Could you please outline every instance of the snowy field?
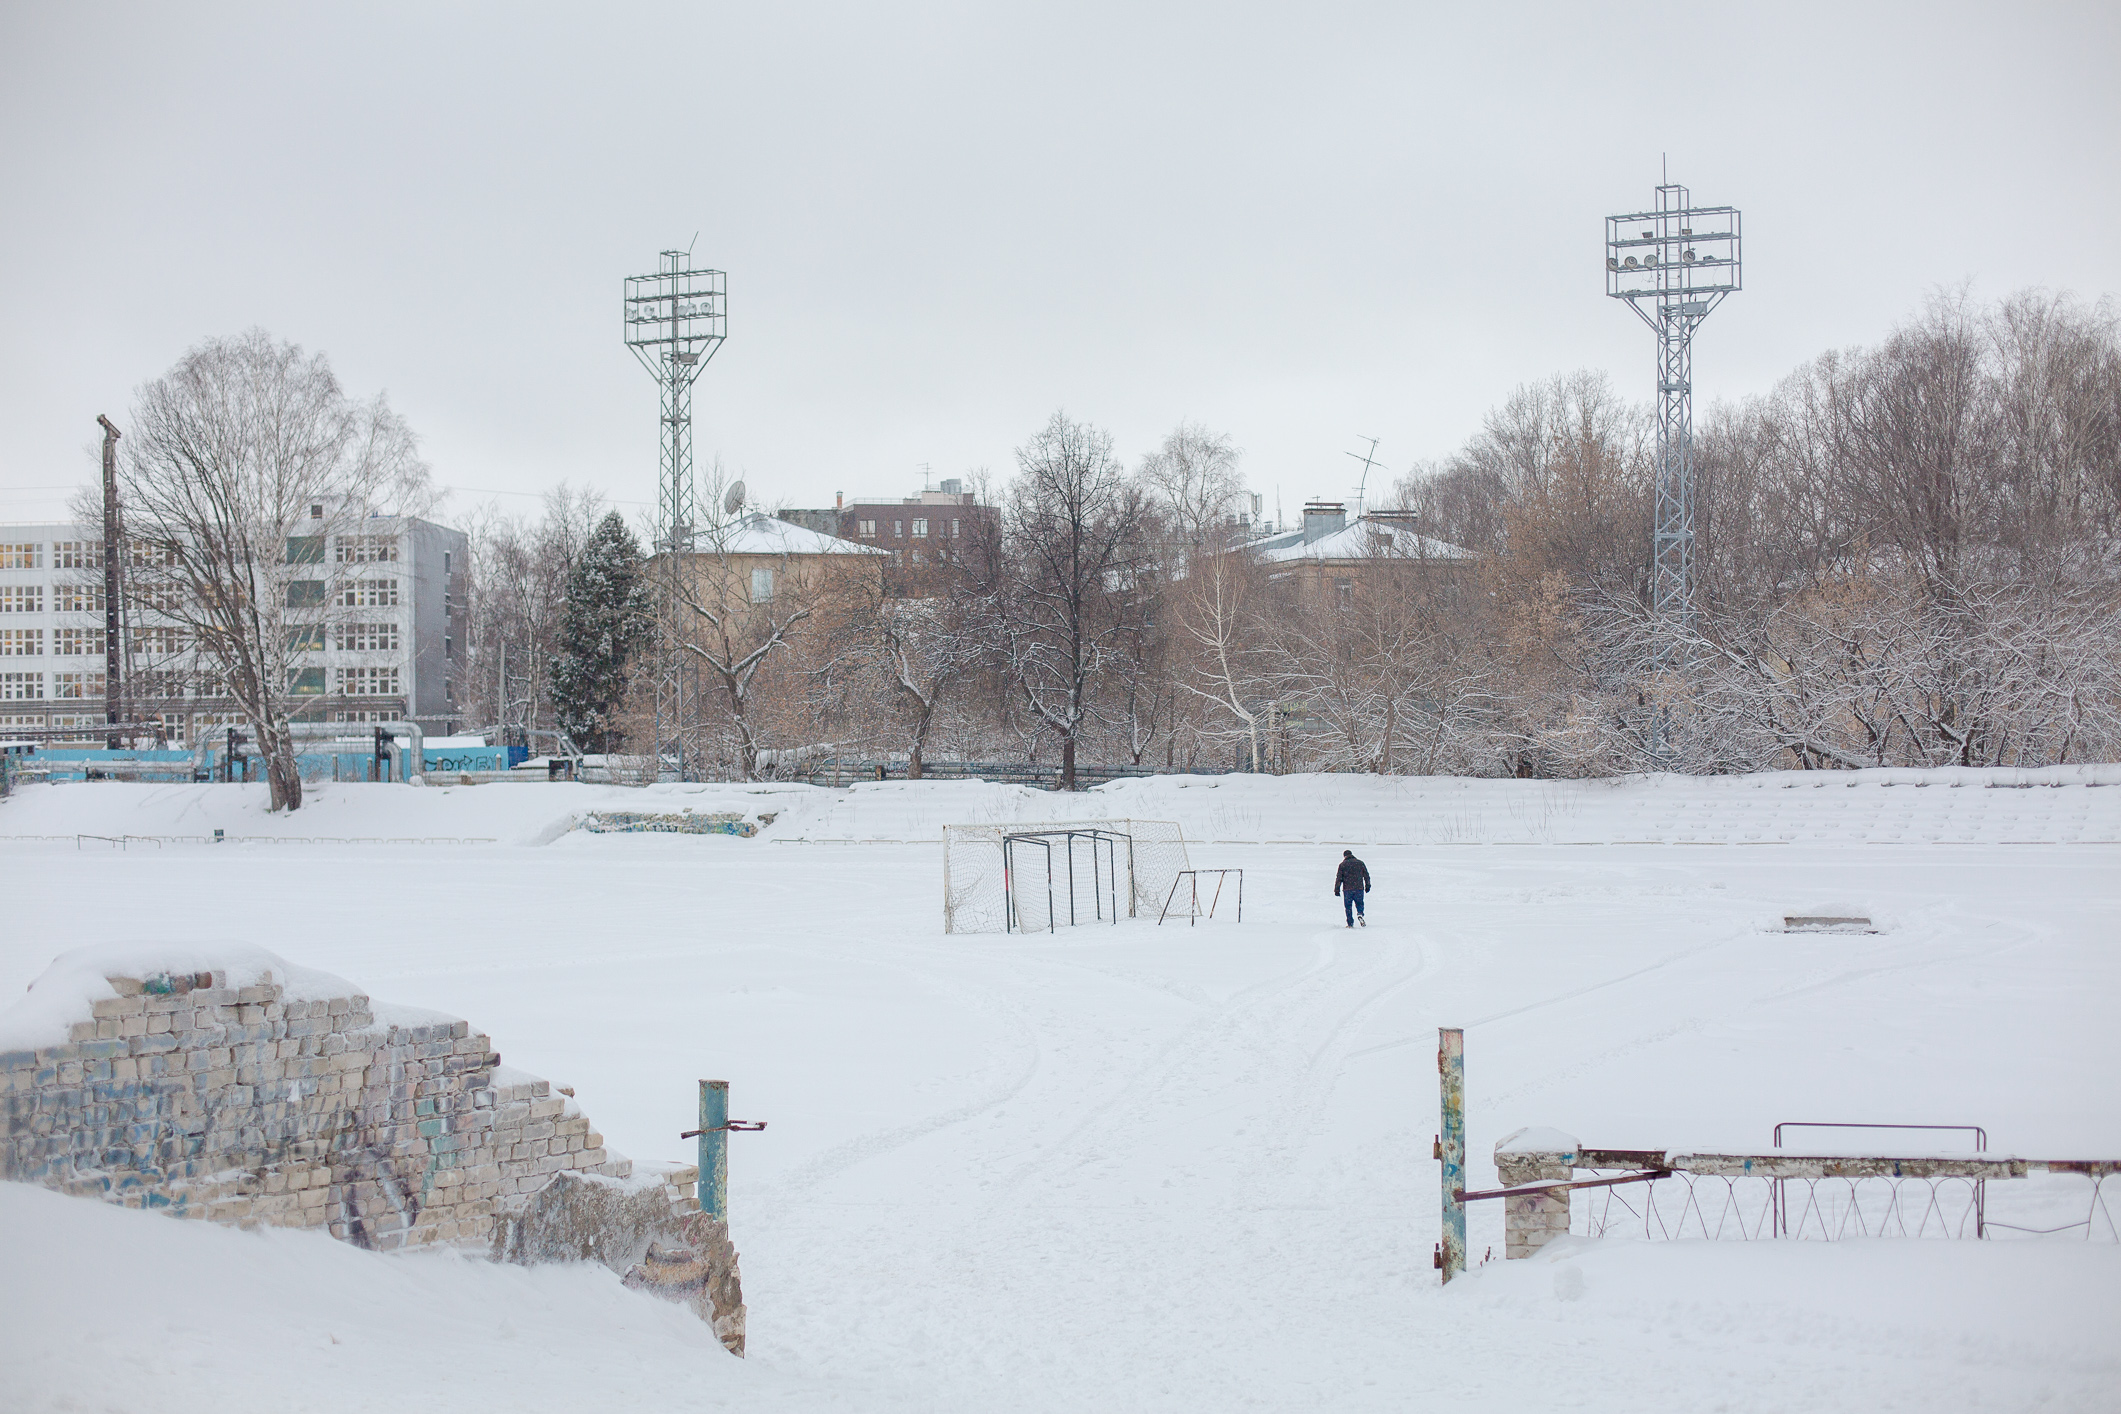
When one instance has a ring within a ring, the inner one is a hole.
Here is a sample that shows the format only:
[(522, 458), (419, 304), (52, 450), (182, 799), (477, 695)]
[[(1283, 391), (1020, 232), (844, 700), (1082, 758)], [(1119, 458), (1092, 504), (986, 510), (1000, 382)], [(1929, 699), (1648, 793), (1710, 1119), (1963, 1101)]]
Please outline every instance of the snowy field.
[[(814, 789), (322, 786), (294, 818), (267, 817), (260, 787), (34, 786), (0, 805), (0, 996), (14, 996), (67, 947), (154, 938), (248, 942), (356, 981), (378, 998), (460, 1014), (491, 1034), (509, 1063), (571, 1087), (618, 1153), (686, 1160), (696, 1078), (730, 1079), (733, 1112), (772, 1126), (732, 1140), (731, 1208), (751, 1312), (749, 1361), (728, 1360), (688, 1314), (623, 1291), (602, 1268), (506, 1269), (450, 1253), (378, 1258), (306, 1233), (239, 1234), (0, 1184), (0, 1409), (400, 1410), (411, 1398), (498, 1409), (1025, 1410), (1637, 1410), (1646, 1399), (1710, 1410), (2105, 1410), (2121, 1405), (2121, 1244), (2073, 1240), (1731, 1243), (1569, 1239), (1531, 1261), (1502, 1263), (1499, 1204), (1473, 1205), (1470, 1253), (1499, 1258), (1442, 1290), (1429, 1263), (1437, 1231), (1435, 1027), (1465, 1026), (1471, 1180), (1489, 1186), (1494, 1140), (1523, 1125), (1557, 1126), (1589, 1144), (1759, 1151), (1782, 1119), (1982, 1123), (1993, 1149), (2036, 1157), (2121, 1157), (2121, 770), (1902, 773), (1561, 784), (1317, 777), (1135, 780), (1073, 798), (965, 782)], [(941, 930), (940, 825), (1061, 815), (1178, 820), (1199, 864), (1247, 870), (1244, 924), (1063, 930), (1057, 937), (946, 936)], [(578, 810), (686, 808), (774, 814), (756, 839), (568, 832)], [(1344, 843), (1377, 877), (1368, 929), (1341, 928), (1330, 874)], [(1786, 936), (1784, 913), (1868, 913), (1876, 936)], [(2062, 1213), (2068, 1193), (1991, 1185), (1991, 1213)], [(219, 828), (250, 843), (186, 844)]]

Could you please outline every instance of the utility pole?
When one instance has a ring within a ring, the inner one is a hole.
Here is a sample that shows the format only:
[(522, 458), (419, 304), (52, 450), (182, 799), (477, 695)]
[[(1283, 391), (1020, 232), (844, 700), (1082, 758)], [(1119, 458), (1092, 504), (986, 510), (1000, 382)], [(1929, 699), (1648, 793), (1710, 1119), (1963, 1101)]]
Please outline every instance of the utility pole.
[(102, 429), (103, 561), (106, 635), (105, 652), (106, 678), (105, 682), (106, 724), (110, 729), (105, 746), (112, 751), (120, 749), (120, 735), (116, 729), (122, 717), (121, 658), (121, 591), (119, 530), (115, 448), (121, 434), (105, 415), (96, 418)]

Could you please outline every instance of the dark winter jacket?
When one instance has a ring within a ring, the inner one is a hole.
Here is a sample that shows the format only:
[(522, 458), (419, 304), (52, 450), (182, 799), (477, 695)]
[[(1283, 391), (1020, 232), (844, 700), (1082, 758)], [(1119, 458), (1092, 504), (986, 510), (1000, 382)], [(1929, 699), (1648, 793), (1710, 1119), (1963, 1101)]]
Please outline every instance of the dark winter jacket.
[(1344, 891), (1367, 893), (1371, 888), (1371, 879), (1367, 867), (1361, 860), (1350, 857), (1341, 862), (1337, 871), (1334, 892), (1337, 896)]

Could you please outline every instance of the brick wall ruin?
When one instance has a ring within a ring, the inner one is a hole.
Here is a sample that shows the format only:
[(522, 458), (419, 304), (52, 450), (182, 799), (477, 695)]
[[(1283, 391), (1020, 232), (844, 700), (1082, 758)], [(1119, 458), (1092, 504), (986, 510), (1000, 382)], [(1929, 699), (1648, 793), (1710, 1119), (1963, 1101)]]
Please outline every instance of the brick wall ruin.
[(373, 1010), (369, 998), (342, 985), (318, 996), (310, 973), (298, 997), (268, 967), (232, 986), (227, 970), (106, 977), (112, 995), (92, 1002), (64, 1044), (0, 1052), (0, 1176), (121, 1204), (232, 1224), (314, 1228), (373, 1251), (446, 1243), (517, 1261), (598, 1258), (635, 1286), (691, 1303), (731, 1349), (741, 1354), (744, 1316), (733, 1248), (721, 1223), (698, 1212), (691, 1166), (635, 1175), (632, 1162), (610, 1153), (584, 1113), (546, 1081), (502, 1068), (488, 1037), (453, 1017)]

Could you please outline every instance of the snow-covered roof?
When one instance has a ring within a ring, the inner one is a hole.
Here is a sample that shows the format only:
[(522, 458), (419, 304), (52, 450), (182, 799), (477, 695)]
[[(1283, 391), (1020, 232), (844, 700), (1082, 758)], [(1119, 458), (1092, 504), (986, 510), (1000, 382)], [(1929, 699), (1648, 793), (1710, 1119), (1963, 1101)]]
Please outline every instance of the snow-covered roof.
[(718, 530), (699, 532), (694, 539), (695, 552), (708, 553), (771, 555), (823, 555), (827, 554), (888, 555), (888, 551), (823, 533), (759, 512), (753, 512)]
[(1381, 519), (1365, 517), (1342, 529), (1305, 545), (1300, 541), (1272, 546), (1262, 551), (1262, 559), (1279, 562), (1303, 560), (1354, 560), (1385, 557), (1398, 558), (1473, 559), (1472, 551), (1421, 535), (1408, 526)]

